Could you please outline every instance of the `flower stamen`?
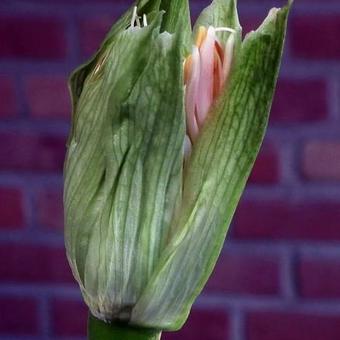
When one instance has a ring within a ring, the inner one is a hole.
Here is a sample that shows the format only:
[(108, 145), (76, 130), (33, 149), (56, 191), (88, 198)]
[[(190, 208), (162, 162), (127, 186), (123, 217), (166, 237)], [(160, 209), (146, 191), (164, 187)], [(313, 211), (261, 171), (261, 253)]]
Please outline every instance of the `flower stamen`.
[[(147, 17), (144, 13), (142, 17), (142, 18), (139, 16), (137, 10), (138, 12), (137, 6), (135, 6), (133, 10), (133, 12), (130, 24), (130, 28), (138, 28), (147, 27), (148, 25)], [(140, 20), (141, 18), (142, 20), (142, 25)]]
[(225, 32), (234, 33), (232, 34), (236, 33), (236, 30), (233, 29), (228, 27), (217, 27), (219, 28), (215, 28), (215, 32)]
[(138, 16), (137, 11), (137, 6), (135, 6), (133, 10), (132, 18), (131, 21), (131, 25), (129, 26), (134, 27), (135, 27), (136, 20)]
[(146, 27), (148, 26), (147, 18), (145, 14), (143, 14), (143, 26)]

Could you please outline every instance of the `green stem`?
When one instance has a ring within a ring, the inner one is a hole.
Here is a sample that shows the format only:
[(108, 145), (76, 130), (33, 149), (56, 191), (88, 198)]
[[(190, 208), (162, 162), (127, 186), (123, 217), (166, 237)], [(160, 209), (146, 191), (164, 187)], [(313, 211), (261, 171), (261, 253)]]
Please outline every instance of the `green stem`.
[(91, 340), (160, 340), (161, 332), (157, 330), (142, 328), (132, 327), (128, 325), (120, 323), (106, 323), (96, 318), (89, 313), (88, 326), (88, 339)]

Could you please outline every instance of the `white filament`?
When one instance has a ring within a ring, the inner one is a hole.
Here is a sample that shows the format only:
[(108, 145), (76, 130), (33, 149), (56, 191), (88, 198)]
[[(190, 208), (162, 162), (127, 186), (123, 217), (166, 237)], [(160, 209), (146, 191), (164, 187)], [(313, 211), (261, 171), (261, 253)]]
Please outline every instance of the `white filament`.
[(236, 30), (228, 27), (217, 27), (219, 28), (215, 28), (215, 32), (223, 32), (236, 33)]
[(131, 21), (131, 27), (134, 27), (135, 25), (135, 24), (137, 17), (137, 6), (134, 7), (132, 18)]
[[(132, 15), (130, 28), (136, 28), (134, 27), (141, 28), (142, 26), (140, 20), (140, 16), (139, 18), (137, 11), (138, 10), (136, 5), (133, 10), (133, 14)], [(143, 27), (149, 26), (148, 25), (147, 18), (145, 14), (143, 14)]]
[(148, 25), (147, 18), (145, 14), (143, 14), (143, 23), (144, 27), (147, 27)]

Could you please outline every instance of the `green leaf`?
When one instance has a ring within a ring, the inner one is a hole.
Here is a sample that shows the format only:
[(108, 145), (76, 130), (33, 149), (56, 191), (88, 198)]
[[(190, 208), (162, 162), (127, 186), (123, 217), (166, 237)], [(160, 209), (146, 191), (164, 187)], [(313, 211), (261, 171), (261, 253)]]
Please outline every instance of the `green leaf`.
[(215, 106), (193, 150), (193, 154), (185, 171), (182, 207), (176, 230), (161, 258), (152, 277), (132, 313), (132, 323), (170, 330), (179, 329), (186, 320), (192, 304), (202, 289), (212, 271), (222, 247), (226, 233), (263, 139), (267, 123), (280, 63), (285, 35), (289, 5), (280, 10), (273, 11), (258, 30), (248, 35), (243, 44), (233, 68), (229, 84)]
[(72, 111), (73, 116), (75, 116), (77, 112), (77, 105), (81, 94), (83, 89), (84, 82), (87, 77), (102, 57), (104, 52), (117, 35), (125, 30), (129, 26), (131, 19), (133, 11), (133, 6), (115, 23), (105, 38), (98, 51), (94, 55), (91, 59), (84, 64), (80, 66), (71, 74), (69, 84), (71, 94), (73, 110)]
[(185, 54), (189, 52), (191, 47), (191, 38), (192, 34), (190, 14), (189, 5), (188, 0), (162, 0), (161, 3), (160, 9), (165, 11), (164, 19), (162, 25), (162, 29), (168, 32), (173, 33), (178, 32), (182, 32), (184, 46), (184, 52)]
[(66, 228), (65, 235), (68, 258), (75, 276), (80, 285), (86, 302), (94, 315), (101, 319), (110, 320), (116, 319), (129, 320), (132, 307), (139, 297), (154, 269), (156, 262), (169, 236), (170, 223), (180, 203), (182, 183), (183, 145), (185, 130), (183, 95), (182, 61), (180, 35), (160, 34), (162, 18), (159, 14), (149, 27), (130, 29), (119, 32), (99, 52), (100, 57), (95, 64), (82, 68), (86, 74), (75, 110), (65, 166), (65, 184), (64, 199)]

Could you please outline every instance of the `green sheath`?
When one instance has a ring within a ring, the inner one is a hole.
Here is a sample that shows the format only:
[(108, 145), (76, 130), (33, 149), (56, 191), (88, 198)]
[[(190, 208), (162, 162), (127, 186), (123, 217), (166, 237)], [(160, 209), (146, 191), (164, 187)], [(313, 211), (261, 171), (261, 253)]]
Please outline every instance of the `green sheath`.
[(110, 323), (106, 323), (96, 318), (89, 313), (88, 328), (88, 339), (91, 340), (160, 340), (161, 336), (161, 332), (159, 330), (140, 328), (132, 327), (128, 325), (124, 324)]

